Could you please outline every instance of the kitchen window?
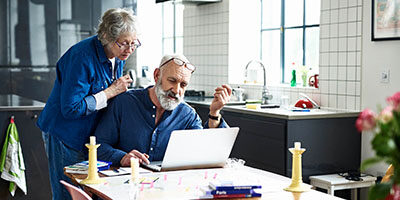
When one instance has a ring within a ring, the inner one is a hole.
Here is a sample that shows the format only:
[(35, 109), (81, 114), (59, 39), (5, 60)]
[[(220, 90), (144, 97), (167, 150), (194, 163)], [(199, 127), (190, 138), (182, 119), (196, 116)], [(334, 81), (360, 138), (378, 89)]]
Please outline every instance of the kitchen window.
[(176, 3), (174, 1), (170, 2), (166, 2), (162, 3), (162, 53), (165, 54), (177, 53), (182, 54), (183, 52), (183, 15), (184, 5), (180, 3)]
[[(319, 53), (319, 34), (320, 12), (320, 0), (261, 0), (261, 58), (266, 65), (270, 67), (270, 74), (274, 74), (274, 76), (268, 76), (272, 79), (271, 82), (289, 83), (291, 80), (291, 73), (294, 68), (298, 71), (298, 66), (304, 65), (313, 70), (309, 74), (318, 73)], [(301, 81), (298, 78), (297, 82)]]

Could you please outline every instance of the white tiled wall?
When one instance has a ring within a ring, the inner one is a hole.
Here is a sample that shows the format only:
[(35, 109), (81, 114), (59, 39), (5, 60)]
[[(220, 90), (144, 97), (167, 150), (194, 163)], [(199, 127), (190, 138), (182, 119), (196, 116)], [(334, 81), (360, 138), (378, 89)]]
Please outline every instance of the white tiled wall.
[[(293, 88), (286, 86), (267, 86), (275, 98), (270, 102), (278, 104), (282, 95), (288, 96), (292, 105), (299, 99), (299, 93), (305, 93), (319, 103), (323, 107), (357, 110), (360, 110), (361, 52), (362, 22), (362, 0), (321, 0), (320, 45), (320, 66), (319, 70), (320, 76), (320, 88)], [(186, 6), (184, 12), (184, 53), (197, 67), (197, 71), (193, 74), (190, 86), (190, 89), (205, 90), (207, 95), (212, 95), (214, 88), (222, 83), (228, 83), (228, 61), (229, 15), (229, 0), (224, 0), (220, 3), (216, 3), (197, 6)], [(262, 86), (256, 85), (240, 85), (246, 92), (247, 97), (253, 99), (261, 99)], [(231, 85), (236, 88), (238, 85)]]
[(196, 71), (193, 75), (188, 89), (204, 90), (208, 93), (205, 95), (212, 95), (215, 87), (220, 84), (228, 82), (228, 43), (229, 3), (230, 2), (225, 0), (220, 3), (216, 3), (196, 6), (194, 5), (185, 5), (184, 14), (184, 29), (183, 33), (184, 37), (184, 45), (183, 50), (186, 57), (197, 67)]
[(359, 110), (360, 108), (361, 54), (362, 20), (362, 1), (352, 0), (342, 0), (338, 1), (322, 0), (321, 3), (320, 42), (320, 88), (321, 104), (326, 107), (340, 108), (344, 109)]

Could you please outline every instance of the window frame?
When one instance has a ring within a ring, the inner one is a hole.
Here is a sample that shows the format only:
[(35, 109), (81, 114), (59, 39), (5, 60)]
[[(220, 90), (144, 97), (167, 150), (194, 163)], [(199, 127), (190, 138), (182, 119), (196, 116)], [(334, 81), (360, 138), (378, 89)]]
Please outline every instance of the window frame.
[(302, 22), (303, 22), (301, 26), (285, 26), (285, 1), (287, 0), (281, 0), (281, 20), (280, 27), (274, 28), (264, 28), (263, 25), (263, 17), (264, 12), (263, 8), (264, 0), (261, 0), (261, 4), (260, 8), (261, 12), (261, 23), (260, 28), (261, 26), (260, 35), (260, 58), (262, 61), (263, 53), (263, 33), (267, 31), (273, 31), (280, 30), (280, 64), (281, 72), (282, 74), (280, 83), (284, 84), (289, 82), (285, 82), (285, 33), (286, 29), (290, 30), (291, 29), (302, 29), (302, 37), (303, 35), (302, 46), (303, 53), (302, 58), (302, 65), (306, 65), (306, 50), (307, 52), (306, 45), (306, 29), (310, 28), (319, 27), (320, 27), (320, 23), (318, 24), (314, 24), (306, 25), (306, 1), (308, 0), (303, 0), (303, 17)]
[[(177, 23), (176, 22), (177, 18), (177, 14), (176, 10), (177, 2), (173, 1), (169, 2), (163, 2), (162, 5), (162, 53), (164, 56), (165, 52), (165, 41), (169, 39), (172, 39), (173, 41), (173, 53), (176, 53), (177, 51), (177, 39), (179, 38), (183, 38), (183, 35), (177, 35), (176, 31), (177, 27)], [(171, 36), (166, 36), (165, 33), (165, 9), (165, 3), (171, 3), (173, 8), (173, 12), (172, 10), (173, 16), (173, 35)]]

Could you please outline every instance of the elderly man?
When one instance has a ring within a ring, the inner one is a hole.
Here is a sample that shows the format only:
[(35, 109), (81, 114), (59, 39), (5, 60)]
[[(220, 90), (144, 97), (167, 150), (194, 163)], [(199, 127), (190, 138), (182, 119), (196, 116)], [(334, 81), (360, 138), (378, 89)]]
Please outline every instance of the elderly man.
[[(149, 163), (149, 161), (158, 161), (163, 159), (170, 135), (173, 130), (193, 129), (199, 129), (203, 128), (201, 119), (192, 107), (183, 102), (183, 96), (195, 67), (182, 55), (167, 55), (162, 58), (159, 68), (155, 69), (154, 74), (156, 85), (145, 89), (135, 90), (131, 90), (114, 98), (108, 107), (96, 129), (95, 135), (100, 146), (98, 150), (98, 158), (101, 160), (111, 161), (113, 165), (122, 166), (129, 166), (131, 157), (138, 158), (141, 163)], [(220, 111), (229, 100), (232, 92), (231, 88), (227, 85), (223, 85), (215, 89), (214, 98), (210, 106), (209, 119), (205, 124), (205, 128), (229, 127), (221, 117)]]

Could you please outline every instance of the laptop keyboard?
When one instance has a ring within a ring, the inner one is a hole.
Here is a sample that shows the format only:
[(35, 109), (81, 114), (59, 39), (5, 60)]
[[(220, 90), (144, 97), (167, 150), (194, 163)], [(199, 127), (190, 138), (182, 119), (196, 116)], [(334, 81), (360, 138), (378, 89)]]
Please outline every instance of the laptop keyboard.
[(159, 164), (153, 164), (149, 163), (151, 164), (143, 164), (144, 167), (149, 169), (153, 171), (159, 171), (157, 172), (161, 171), (161, 163)]

